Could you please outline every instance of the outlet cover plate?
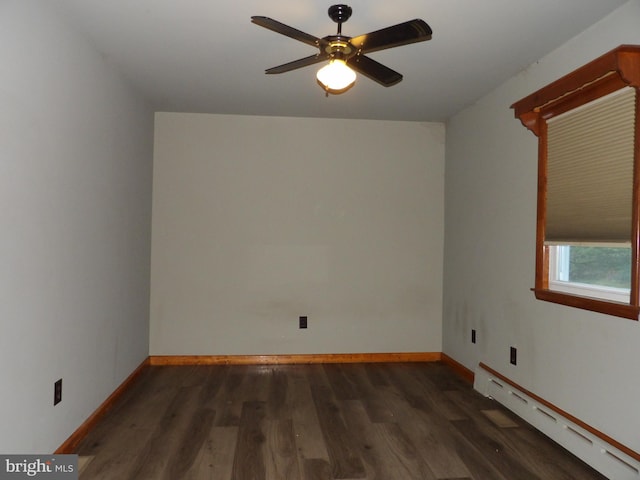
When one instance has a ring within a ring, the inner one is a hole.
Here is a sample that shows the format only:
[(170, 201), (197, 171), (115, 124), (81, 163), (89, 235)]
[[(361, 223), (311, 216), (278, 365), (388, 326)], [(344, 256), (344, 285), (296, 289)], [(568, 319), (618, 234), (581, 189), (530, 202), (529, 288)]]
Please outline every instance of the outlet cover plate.
[(62, 398), (62, 379), (60, 379), (54, 383), (54, 403), (53, 401), (54, 406), (61, 402)]

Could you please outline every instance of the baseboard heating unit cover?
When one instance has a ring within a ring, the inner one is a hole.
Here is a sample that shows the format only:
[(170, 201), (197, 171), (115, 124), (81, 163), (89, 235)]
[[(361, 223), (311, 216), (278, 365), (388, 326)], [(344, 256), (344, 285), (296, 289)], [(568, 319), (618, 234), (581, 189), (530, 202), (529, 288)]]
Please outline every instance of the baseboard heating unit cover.
[(580, 425), (581, 422), (572, 420), (570, 416), (524, 389), (481, 362), (475, 372), (474, 388), (482, 394), (496, 400), (608, 478), (619, 480), (640, 480), (640, 458), (637, 453), (621, 445), (606, 441), (606, 436)]

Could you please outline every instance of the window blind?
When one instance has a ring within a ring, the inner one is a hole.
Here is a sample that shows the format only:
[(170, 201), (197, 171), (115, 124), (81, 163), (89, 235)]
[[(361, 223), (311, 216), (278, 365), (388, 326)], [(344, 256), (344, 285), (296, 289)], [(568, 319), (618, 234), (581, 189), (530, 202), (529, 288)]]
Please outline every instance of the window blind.
[(631, 241), (635, 130), (636, 90), (631, 87), (625, 87), (608, 95), (547, 120), (547, 186), (545, 239), (546, 243), (561, 242), (627, 242)]

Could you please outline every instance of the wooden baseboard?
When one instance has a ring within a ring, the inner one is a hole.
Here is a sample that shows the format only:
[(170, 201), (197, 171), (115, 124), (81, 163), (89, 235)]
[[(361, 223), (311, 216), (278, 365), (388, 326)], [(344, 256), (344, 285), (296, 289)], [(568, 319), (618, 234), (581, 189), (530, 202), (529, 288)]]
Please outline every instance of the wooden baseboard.
[(137, 379), (142, 372), (149, 364), (149, 358), (146, 358), (124, 381), (85, 421), (53, 454), (69, 454), (73, 453), (81, 441), (96, 424), (113, 406), (117, 400)]
[(347, 354), (302, 354), (280, 355), (198, 355), (184, 356), (180, 355), (158, 356), (150, 356), (149, 361), (151, 366), (174, 365), (229, 365), (308, 364), (331, 363), (353, 363), (432, 362), (441, 360), (441, 352), (408, 352), (404, 353), (369, 353)]
[(473, 384), (475, 377), (474, 372), (452, 358), (442, 352), (441, 356), (442, 356), (441, 362), (450, 367), (453, 371), (466, 380), (472, 384)]

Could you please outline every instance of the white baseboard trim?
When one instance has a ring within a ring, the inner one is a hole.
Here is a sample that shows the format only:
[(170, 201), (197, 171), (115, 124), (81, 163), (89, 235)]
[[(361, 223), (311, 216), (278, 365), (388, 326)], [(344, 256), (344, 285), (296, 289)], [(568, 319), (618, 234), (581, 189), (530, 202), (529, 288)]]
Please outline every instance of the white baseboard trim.
[(474, 388), (485, 396), (493, 398), (601, 473), (609, 478), (619, 480), (640, 480), (640, 454), (617, 442), (528, 391), (494, 370), (481, 363), (475, 371)]

